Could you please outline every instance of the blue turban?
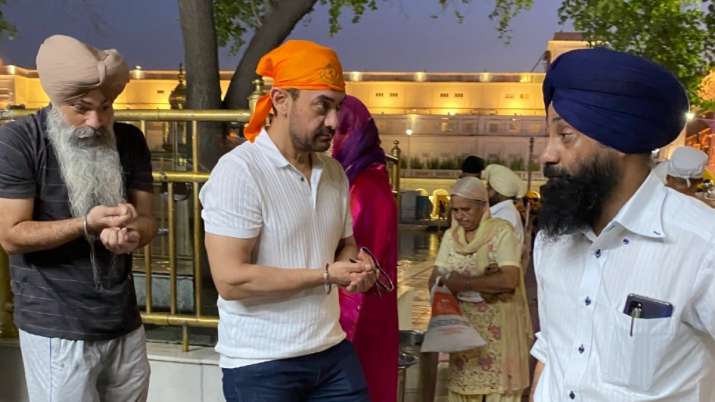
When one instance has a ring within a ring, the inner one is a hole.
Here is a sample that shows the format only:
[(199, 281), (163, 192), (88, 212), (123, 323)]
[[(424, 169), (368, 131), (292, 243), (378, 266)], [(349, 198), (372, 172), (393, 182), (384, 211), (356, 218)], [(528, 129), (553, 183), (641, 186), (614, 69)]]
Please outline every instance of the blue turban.
[(543, 84), (543, 94), (546, 110), (550, 103), (564, 120), (581, 132), (599, 142), (627, 154), (646, 153), (666, 145), (674, 140), (686, 123), (686, 113), (689, 109), (686, 91), (674, 75), (663, 67), (638, 56), (602, 48), (574, 50), (563, 54), (551, 65)]

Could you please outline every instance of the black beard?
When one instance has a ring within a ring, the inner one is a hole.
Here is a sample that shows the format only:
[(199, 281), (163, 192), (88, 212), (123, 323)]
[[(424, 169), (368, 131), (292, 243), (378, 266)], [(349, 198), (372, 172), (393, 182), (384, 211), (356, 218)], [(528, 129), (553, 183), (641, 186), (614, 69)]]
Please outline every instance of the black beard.
[[(328, 127), (324, 127), (315, 131), (309, 139), (305, 139), (292, 131), (290, 131), (290, 137), (294, 147), (299, 151), (304, 152), (326, 152), (332, 142), (332, 139), (335, 133), (334, 129)], [(331, 135), (331, 140), (326, 145), (318, 144), (317, 137), (322, 135)]]
[(604, 202), (611, 196), (619, 180), (618, 170), (612, 158), (596, 156), (590, 160), (584, 163), (575, 175), (570, 175), (561, 168), (548, 164), (544, 168), (544, 176), (548, 178), (547, 183), (541, 187), (542, 205), (538, 215), (539, 228), (545, 235), (547, 239), (554, 240), (565, 234), (569, 234), (592, 225), (601, 213)]

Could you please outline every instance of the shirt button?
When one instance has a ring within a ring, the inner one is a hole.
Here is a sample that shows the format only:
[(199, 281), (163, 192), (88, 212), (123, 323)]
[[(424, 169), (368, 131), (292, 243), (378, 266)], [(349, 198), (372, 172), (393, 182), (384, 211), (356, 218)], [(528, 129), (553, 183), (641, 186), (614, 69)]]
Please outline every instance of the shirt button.
[(593, 301), (589, 298), (591, 297), (586, 297), (584, 301), (584, 302), (586, 306), (590, 306), (592, 302)]
[(596, 249), (595, 256), (596, 258), (600, 258), (601, 254), (601, 250), (599, 248), (597, 251)]
[(572, 390), (569, 394), (570, 399), (575, 399), (576, 396), (574, 392)]
[(628, 238), (624, 238), (623, 241), (624, 245), (628, 245), (630, 242)]
[(305, 180), (302, 176), (300, 179), (301, 182), (304, 182)]
[(580, 345), (578, 349), (579, 353), (582, 354), (584, 353), (585, 349), (586, 348), (582, 345)]

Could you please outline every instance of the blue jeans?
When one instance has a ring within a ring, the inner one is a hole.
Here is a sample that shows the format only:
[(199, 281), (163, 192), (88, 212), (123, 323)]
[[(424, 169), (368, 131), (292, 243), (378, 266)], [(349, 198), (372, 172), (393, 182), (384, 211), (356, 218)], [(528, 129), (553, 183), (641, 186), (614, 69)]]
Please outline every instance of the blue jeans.
[(360, 363), (351, 343), (344, 341), (326, 351), (299, 357), (272, 361), (231, 369), (223, 369), (223, 391), (227, 402), (369, 402), (367, 388)]

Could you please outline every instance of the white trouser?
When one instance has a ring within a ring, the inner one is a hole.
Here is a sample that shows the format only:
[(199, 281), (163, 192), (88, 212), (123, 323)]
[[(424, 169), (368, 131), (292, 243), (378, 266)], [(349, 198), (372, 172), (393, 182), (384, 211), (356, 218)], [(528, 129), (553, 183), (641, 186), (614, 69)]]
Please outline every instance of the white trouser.
[(144, 402), (147, 398), (150, 370), (146, 352), (144, 328), (140, 327), (127, 335), (107, 341), (86, 341), (44, 337), (20, 331), (20, 343), (29, 398), (31, 402)]

